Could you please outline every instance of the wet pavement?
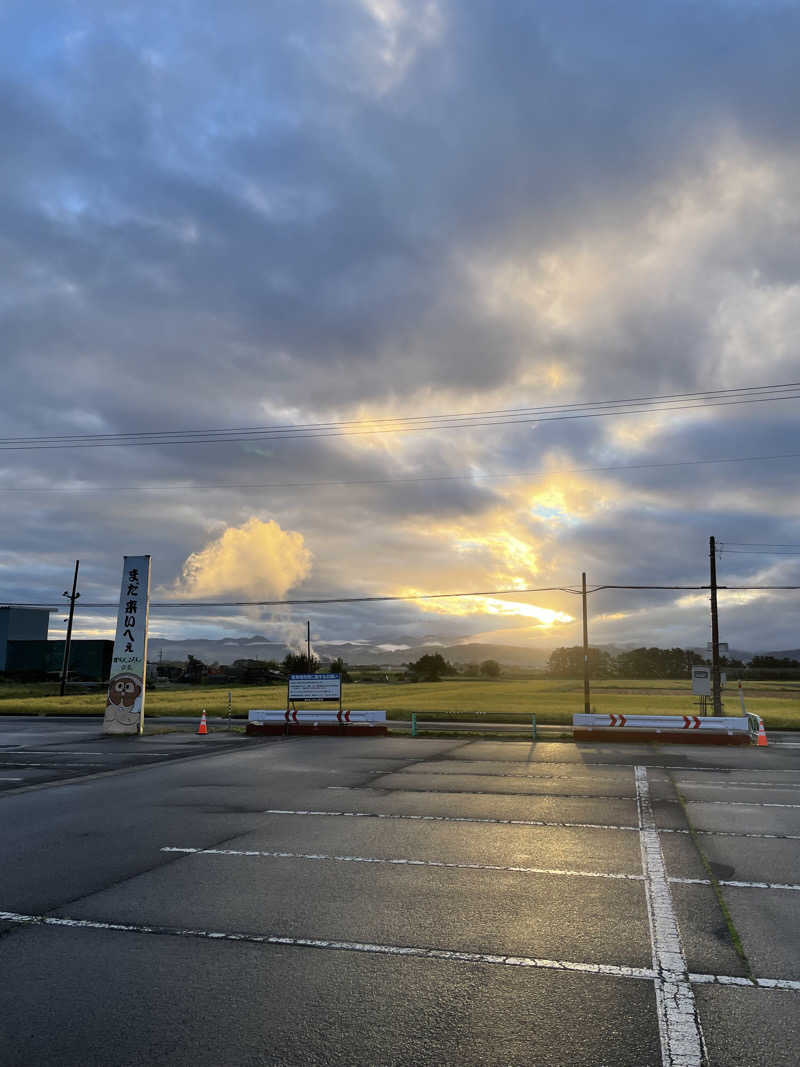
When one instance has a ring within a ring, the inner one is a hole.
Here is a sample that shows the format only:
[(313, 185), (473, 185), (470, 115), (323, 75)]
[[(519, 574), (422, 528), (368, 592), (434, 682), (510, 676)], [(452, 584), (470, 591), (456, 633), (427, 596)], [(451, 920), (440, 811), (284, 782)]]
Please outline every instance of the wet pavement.
[[(393, 1064), (700, 1065), (793, 1065), (798, 1063), (800, 976), (800, 755), (795, 749), (720, 749), (420, 738), (307, 738), (211, 742), (187, 734), (132, 741), (145, 766), (1, 795), (0, 948), (0, 1058), (3, 1064)], [(105, 744), (69, 728), (50, 746), (36, 733), (18, 739), (18, 753), (51, 748), (66, 760)], [(180, 747), (205, 759), (149, 758)]]

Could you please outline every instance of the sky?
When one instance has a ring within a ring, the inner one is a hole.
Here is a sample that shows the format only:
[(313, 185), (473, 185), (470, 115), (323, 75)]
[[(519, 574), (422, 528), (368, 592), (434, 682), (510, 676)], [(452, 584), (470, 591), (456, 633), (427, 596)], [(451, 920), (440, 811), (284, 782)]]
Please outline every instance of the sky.
[[(200, 608), (190, 602), (368, 597), (555, 587), (610, 585), (701, 585), (708, 582), (708, 537), (722, 541), (718, 581), (733, 585), (800, 585), (800, 551), (770, 546), (798, 544), (799, 397), (687, 409), (685, 400), (577, 419), (536, 420), (499, 415), (453, 427), (424, 417), (531, 409), (769, 386), (800, 380), (800, 127), (797, 123), (800, 6), (787, 0), (652, 1), (334, 0), (216, 3), (7, 0), (0, 13), (0, 231), (3, 440), (0, 444), (0, 602), (60, 602), (78, 558), (83, 604), (116, 600), (124, 554), (152, 554), (152, 634), (169, 638), (254, 634), (295, 641), (310, 617), (314, 641), (395, 643), (486, 641), (543, 648), (580, 643), (580, 598), (568, 592), (306, 607)], [(603, 590), (590, 597), (591, 642), (701, 646), (711, 637), (707, 591)], [(745, 591), (720, 594), (720, 637), (739, 649), (798, 647), (799, 591)], [(174, 440), (175, 432), (324, 425), (327, 431), (240, 435)], [(78, 607), (76, 636), (110, 636), (115, 611)], [(97, 435), (160, 434), (137, 444)], [(51, 637), (65, 631), (61, 611), (52, 616)], [(766, 545), (750, 554), (724, 545)]]

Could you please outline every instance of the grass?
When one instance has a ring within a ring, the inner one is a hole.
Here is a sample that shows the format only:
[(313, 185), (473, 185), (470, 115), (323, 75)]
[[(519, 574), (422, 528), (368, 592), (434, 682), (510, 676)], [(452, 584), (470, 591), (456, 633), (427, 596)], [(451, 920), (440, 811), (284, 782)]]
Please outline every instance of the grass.
[[(446, 680), (438, 683), (398, 684), (355, 683), (343, 686), (343, 706), (350, 708), (386, 709), (390, 720), (408, 719), (413, 711), (427, 720), (529, 721), (534, 713), (539, 724), (570, 724), (573, 713), (583, 711), (583, 682), (578, 679), (540, 679), (477, 681)], [(600, 714), (692, 714), (697, 707), (688, 681), (663, 679), (643, 680), (611, 679), (591, 683), (591, 706)], [(0, 714), (93, 714), (102, 715), (106, 694), (101, 690), (58, 697), (58, 686), (47, 683), (22, 685), (0, 682)], [(227, 715), (227, 689), (208, 686), (195, 687), (177, 686), (147, 691), (146, 708), (147, 716), (182, 715), (198, 717), (204, 708), (209, 716)], [(796, 682), (768, 681), (745, 686), (746, 709), (761, 715), (770, 729), (800, 729), (800, 685)], [(279, 708), (285, 705), (286, 689), (282, 686), (233, 688), (232, 704), (234, 716), (245, 716), (251, 708)], [(736, 686), (725, 692), (725, 708), (728, 714), (741, 714)]]

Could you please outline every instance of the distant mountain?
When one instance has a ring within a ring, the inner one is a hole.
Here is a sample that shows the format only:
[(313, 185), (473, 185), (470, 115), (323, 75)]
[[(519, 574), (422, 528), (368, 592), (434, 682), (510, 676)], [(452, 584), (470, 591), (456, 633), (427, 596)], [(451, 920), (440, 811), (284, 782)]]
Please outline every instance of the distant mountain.
[[(369, 641), (335, 643), (319, 642), (311, 646), (323, 662), (340, 657), (349, 665), (396, 667), (415, 660), (426, 654), (440, 653), (449, 662), (461, 666), (490, 659), (497, 660), (502, 666), (536, 668), (545, 666), (552, 650), (511, 645), (465, 642), (454, 644), (434, 634), (426, 635), (412, 645), (406, 645), (385, 632)], [(206, 663), (230, 664), (237, 659), (282, 660), (291, 649), (282, 641), (263, 635), (252, 635), (244, 637), (226, 637), (218, 639), (189, 638), (173, 640), (154, 637), (149, 640), (148, 657), (152, 662), (159, 659), (185, 661), (190, 654)], [(756, 653), (740, 649), (730, 649), (722, 655), (748, 663), (755, 654), (800, 660), (800, 649), (781, 650)], [(642, 645), (631, 642), (620, 644), (594, 645), (613, 656)], [(705, 658), (710, 658), (710, 650), (698, 645), (694, 650)]]
[[(519, 667), (542, 667), (548, 659), (549, 650), (534, 649), (510, 645), (476, 643), (444, 644), (431, 635), (424, 643), (407, 646), (399, 642), (383, 641), (376, 643), (318, 643), (312, 646), (316, 654), (324, 661), (341, 657), (348, 665), (381, 666), (399, 666), (417, 659), (426, 654), (439, 653), (451, 663), (463, 665), (495, 658), (501, 665)], [(155, 637), (148, 642), (148, 657), (151, 662), (159, 659), (184, 661), (191, 655), (206, 663), (230, 664), (242, 658), (281, 661), (291, 649), (284, 642), (271, 639), (262, 634), (246, 637), (229, 637), (218, 639), (189, 638), (173, 640)]]
[(254, 635), (250, 637), (213, 639), (189, 638), (172, 640), (163, 638), (151, 637), (148, 642), (148, 658), (151, 662), (159, 659), (184, 661), (191, 655), (207, 664), (215, 663), (230, 664), (239, 659), (282, 660), (289, 650), (284, 642), (271, 640), (262, 635)]

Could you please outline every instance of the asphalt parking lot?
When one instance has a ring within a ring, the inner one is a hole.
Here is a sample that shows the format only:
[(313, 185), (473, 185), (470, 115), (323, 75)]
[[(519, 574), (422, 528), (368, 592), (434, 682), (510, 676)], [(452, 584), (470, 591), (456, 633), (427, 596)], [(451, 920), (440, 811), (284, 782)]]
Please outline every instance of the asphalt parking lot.
[[(396, 738), (251, 741), (200, 760), (167, 762), (43, 789), (7, 792), (0, 799), (3, 868), (0, 877), (0, 1060), (4, 1064), (419, 1064), (796, 1065), (800, 1056), (800, 756), (796, 748), (730, 749)], [(204, 739), (185, 739), (196, 753)]]
[[(83, 718), (77, 719), (17, 716), (0, 716), (0, 792), (129, 768), (196, 755), (199, 749), (193, 743), (193, 731), (158, 734), (136, 738), (102, 736), (102, 718)], [(207, 739), (206, 745), (244, 744), (239, 734), (215, 733)], [(153, 723), (148, 722), (148, 729), (158, 729)]]

